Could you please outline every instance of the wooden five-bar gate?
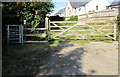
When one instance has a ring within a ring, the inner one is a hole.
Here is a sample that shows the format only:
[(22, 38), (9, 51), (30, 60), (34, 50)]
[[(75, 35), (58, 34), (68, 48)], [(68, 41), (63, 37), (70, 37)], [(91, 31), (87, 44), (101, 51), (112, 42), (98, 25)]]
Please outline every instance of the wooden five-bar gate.
[[(50, 31), (52, 38), (61, 38), (76, 39), (111, 39), (116, 40), (117, 36), (117, 27), (116, 23), (113, 22), (115, 21), (83, 21), (85, 22), (81, 21), (50, 21)], [(71, 25), (72, 24), (74, 25)]]
[[(7, 25), (7, 35), (8, 43), (33, 43), (44, 42), (48, 42), (48, 40), (53, 39), (57, 39), (59, 38), (64, 39), (68, 38), (66, 39), (111, 39), (116, 40), (117, 34), (117, 25), (113, 22), (115, 21), (50, 21), (49, 18), (46, 17), (45, 22), (45, 26), (42, 28), (28, 28), (24, 26), (26, 25)], [(36, 40), (32, 40), (26, 38), (32, 38), (30, 37), (35, 37), (39, 38)], [(43, 38), (45, 39), (42, 40), (38, 40), (42, 38)], [(34, 31), (37, 31), (37, 33), (34, 33)]]

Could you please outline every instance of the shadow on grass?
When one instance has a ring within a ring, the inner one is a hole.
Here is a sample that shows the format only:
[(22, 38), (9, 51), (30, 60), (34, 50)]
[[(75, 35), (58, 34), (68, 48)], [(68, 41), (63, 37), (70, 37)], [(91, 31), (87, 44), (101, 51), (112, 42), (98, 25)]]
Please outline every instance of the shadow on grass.
[[(85, 51), (83, 47), (74, 48), (73, 50), (66, 50), (69, 48), (74, 47), (74, 44), (70, 43), (68, 40), (64, 40), (64, 41), (55, 42), (57, 43), (55, 46), (51, 46), (51, 44), (56, 43), (54, 42), (47, 43), (41, 44), (28, 44), (22, 45), (24, 46), (18, 45), (19, 46), (14, 45), (11, 47), (8, 46), (9, 49), (6, 49), (4, 54), (3, 52), (3, 75), (31, 75), (35, 77), (38, 77), (42, 75), (49, 75), (47, 76), (54, 75), (63, 75), (63, 76), (66, 75), (87, 75), (81, 71), (82, 69), (82, 62), (81, 64), (82, 57), (86, 51)], [(95, 73), (97, 71), (92, 70), (91, 73)], [(8, 50), (11, 49), (13, 50)], [(15, 47), (17, 48), (14, 48)]]

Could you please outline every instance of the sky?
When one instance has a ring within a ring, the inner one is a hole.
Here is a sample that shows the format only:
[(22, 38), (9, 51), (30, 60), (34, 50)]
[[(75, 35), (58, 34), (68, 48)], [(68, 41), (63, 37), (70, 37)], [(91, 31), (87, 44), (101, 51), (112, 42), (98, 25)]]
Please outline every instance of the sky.
[[(62, 8), (66, 7), (67, 0), (52, 0), (52, 2), (53, 2), (55, 6), (54, 10), (58, 11), (59, 10)], [(113, 0), (107, 0), (110, 2), (115, 1)]]

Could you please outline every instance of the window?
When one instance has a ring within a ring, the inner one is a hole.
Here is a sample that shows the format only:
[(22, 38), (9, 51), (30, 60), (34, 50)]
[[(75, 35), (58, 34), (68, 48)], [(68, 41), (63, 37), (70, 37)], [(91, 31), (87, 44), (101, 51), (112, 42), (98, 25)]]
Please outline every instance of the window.
[(68, 6), (68, 11), (70, 9)]
[(79, 12), (81, 9), (82, 8), (79, 8)]
[(96, 10), (98, 10), (98, 6), (96, 6)]

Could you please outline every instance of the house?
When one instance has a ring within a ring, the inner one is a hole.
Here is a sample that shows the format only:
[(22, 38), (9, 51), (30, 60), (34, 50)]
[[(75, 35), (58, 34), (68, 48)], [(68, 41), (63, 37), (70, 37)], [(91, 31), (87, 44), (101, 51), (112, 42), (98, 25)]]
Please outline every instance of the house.
[(65, 17), (65, 14), (66, 16), (65, 8), (60, 9), (57, 13), (54, 14), (57, 15), (61, 17)]
[(73, 15), (79, 15), (84, 14), (88, 12), (95, 11), (100, 11), (106, 9), (108, 5), (109, 7), (110, 3), (108, 0), (68, 0), (66, 7), (66, 17), (69, 17)]
[(110, 4), (109, 8), (111, 9), (115, 9), (119, 7), (118, 6), (120, 5), (120, 0), (115, 0)]

